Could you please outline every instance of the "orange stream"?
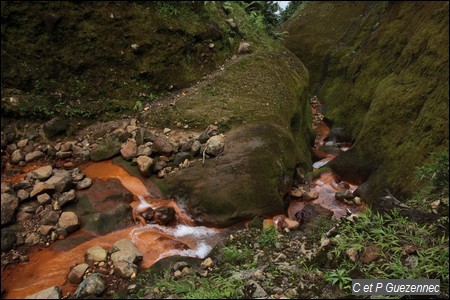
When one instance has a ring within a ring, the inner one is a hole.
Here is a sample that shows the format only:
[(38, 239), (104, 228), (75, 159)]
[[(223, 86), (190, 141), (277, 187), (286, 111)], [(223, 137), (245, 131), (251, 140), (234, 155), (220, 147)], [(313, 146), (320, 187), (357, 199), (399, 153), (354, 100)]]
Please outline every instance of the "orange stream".
[[(62, 290), (64, 295), (75, 292), (77, 286), (67, 282), (67, 276), (71, 268), (77, 264), (84, 262), (84, 254), (88, 248), (98, 245), (108, 250), (116, 241), (125, 238), (132, 238), (136, 245), (145, 257), (140, 264), (140, 268), (148, 268), (159, 259), (174, 254), (167, 254), (167, 250), (193, 248), (199, 244), (196, 238), (191, 236), (177, 237), (171, 234), (170, 229), (165, 232), (159, 229), (148, 226), (144, 228), (139, 226), (133, 226), (101, 236), (96, 236), (91, 232), (82, 229), (72, 234), (68, 238), (88, 235), (90, 239), (66, 251), (57, 251), (58, 242), (42, 250), (34, 249), (28, 254), (29, 262), (6, 267), (2, 272), (2, 285), (6, 292), (2, 298), (15, 299), (20, 299), (57, 284)], [(153, 198), (146, 187), (139, 179), (132, 176), (119, 166), (114, 164), (110, 160), (96, 163), (90, 163), (81, 170), (90, 178), (104, 180), (110, 178), (117, 178), (131, 192), (135, 195), (135, 201), (130, 204), (135, 209), (141, 202), (137, 196), (144, 196), (145, 200), (154, 207), (165, 206), (172, 206), (175, 210), (178, 224), (194, 225), (193, 220), (181, 210), (175, 201), (159, 198)], [(132, 235), (132, 230), (139, 230)], [(156, 187), (148, 187), (156, 191)]]

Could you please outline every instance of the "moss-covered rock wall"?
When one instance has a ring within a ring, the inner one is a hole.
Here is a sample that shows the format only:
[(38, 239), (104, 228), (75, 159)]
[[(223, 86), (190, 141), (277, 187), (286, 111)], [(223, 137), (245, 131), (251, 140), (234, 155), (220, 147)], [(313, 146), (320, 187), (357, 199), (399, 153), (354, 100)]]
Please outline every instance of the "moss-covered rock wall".
[[(245, 38), (245, 30), (237, 31), (226, 20), (234, 16), (226, 15), (221, 3), (204, 1), (193, 2), (151, 1), (134, 2), (108, 1), (92, 2), (62, 1), (19, 2), (5, 1), (1, 3), (1, 46), (2, 100), (2, 115), (31, 116), (43, 118), (59, 115), (70, 117), (99, 117), (106, 119), (113, 117), (114, 113), (130, 113), (136, 101), (150, 102), (162, 93), (185, 87), (216, 69), (236, 52), (240, 40)], [(235, 23), (244, 29), (246, 20), (242, 15)]]
[(448, 60), (449, 30), (448, 2), (341, 2), (310, 2), (299, 11), (298, 15), (284, 26), (290, 33), (284, 44), (304, 61), (309, 70), (314, 91), (324, 103), (324, 113), (333, 123), (335, 127), (344, 127), (351, 131), (355, 142), (353, 148), (331, 162), (330, 166), (342, 176), (355, 179), (369, 180), (368, 200), (374, 204), (386, 187), (399, 197), (411, 196), (420, 186), (415, 167), (423, 164), (431, 152), (448, 151), (448, 90), (449, 68)]

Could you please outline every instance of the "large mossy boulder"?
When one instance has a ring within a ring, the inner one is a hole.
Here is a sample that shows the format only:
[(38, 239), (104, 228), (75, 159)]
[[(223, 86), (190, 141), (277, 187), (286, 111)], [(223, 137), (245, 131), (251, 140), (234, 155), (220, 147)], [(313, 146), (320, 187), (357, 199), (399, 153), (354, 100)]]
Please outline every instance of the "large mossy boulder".
[[(291, 33), (284, 44), (305, 62), (311, 74), (313, 88), (324, 105), (324, 115), (333, 122), (334, 126), (348, 129), (355, 141), (352, 149), (340, 155), (328, 164), (342, 177), (354, 181), (367, 181), (369, 190), (366, 200), (376, 206), (380, 204), (378, 200), (389, 188), (399, 199), (411, 196), (422, 183), (417, 176), (416, 167), (425, 164), (431, 152), (448, 151), (448, 92), (449, 69), (448, 52), (449, 34), (448, 2), (361, 2), (356, 4), (348, 2), (308, 2), (284, 28)], [(333, 27), (324, 25), (332, 18)]]
[(120, 153), (121, 145), (121, 143), (116, 139), (106, 139), (103, 141), (94, 148), (90, 153), (90, 157), (92, 161), (100, 161), (112, 158)]
[(218, 124), (220, 129), (225, 132), (225, 148), (223, 154), (216, 158), (206, 160), (204, 164), (198, 163), (187, 169), (168, 176), (163, 180), (157, 183), (165, 194), (175, 197), (184, 204), (189, 212), (201, 223), (225, 226), (260, 215), (271, 215), (282, 212), (288, 206), (283, 200), (291, 183), (296, 165), (311, 170), (310, 142), (311, 138), (311, 113), (307, 95), (308, 73), (301, 61), (284, 48), (268, 51), (257, 51), (252, 54), (239, 57), (213, 78), (199, 86), (193, 93), (177, 98), (175, 105), (161, 105), (150, 113), (144, 115), (145, 120), (151, 124), (162, 126), (179, 122), (187, 122), (190, 126), (204, 129), (210, 124)]
[(298, 153), (291, 133), (280, 126), (265, 124), (256, 124), (236, 128), (227, 134), (225, 140), (226, 149), (222, 155), (216, 159), (205, 160), (205, 164), (197, 163), (193, 166), (167, 176), (162, 185), (164, 192), (179, 199), (199, 222), (212, 225), (227, 226), (242, 220), (249, 219), (255, 216), (270, 216), (276, 213), (282, 213), (287, 207), (288, 203), (284, 201), (284, 197), (287, 193), (292, 182), (292, 177), (297, 163)]

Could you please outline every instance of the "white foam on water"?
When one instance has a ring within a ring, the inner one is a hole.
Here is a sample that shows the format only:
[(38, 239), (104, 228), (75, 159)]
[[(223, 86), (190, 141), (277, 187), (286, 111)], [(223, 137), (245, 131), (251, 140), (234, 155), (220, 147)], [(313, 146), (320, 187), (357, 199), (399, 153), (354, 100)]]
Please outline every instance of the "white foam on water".
[(188, 249), (180, 250), (176, 249), (170, 250), (161, 255), (158, 259), (168, 256), (177, 255), (191, 257), (197, 257), (202, 259), (208, 255), (212, 249), (213, 247), (210, 245), (204, 242), (199, 242), (201, 243), (198, 243), (196, 248), (192, 249)]
[(155, 209), (155, 207), (148, 203), (143, 196), (139, 195), (138, 196), (138, 197), (141, 203), (138, 205), (136, 209), (139, 210), (140, 210), (151, 207), (153, 209)]
[(321, 167), (327, 164), (329, 162), (327, 161), (318, 161), (313, 164), (313, 168), (319, 169)]

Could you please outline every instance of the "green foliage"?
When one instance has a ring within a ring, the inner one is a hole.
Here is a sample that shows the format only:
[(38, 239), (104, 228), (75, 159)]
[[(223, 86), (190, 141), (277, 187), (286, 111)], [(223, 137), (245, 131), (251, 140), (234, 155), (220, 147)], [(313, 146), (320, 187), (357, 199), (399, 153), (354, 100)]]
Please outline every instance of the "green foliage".
[(137, 100), (133, 108), (134, 111), (137, 112), (141, 111), (143, 106), (142, 102), (139, 100)]
[(449, 176), (449, 155), (448, 150), (440, 153), (431, 153), (430, 156), (432, 160), (431, 164), (418, 167), (418, 174), (420, 179), (424, 179), (429, 180), (432, 184), (435, 190), (441, 191), (443, 189), (447, 189), (448, 194)]
[[(389, 214), (374, 213), (369, 209), (361, 214), (355, 222), (342, 222), (339, 228), (339, 235), (332, 239), (336, 244), (331, 253), (339, 260), (339, 267), (349, 272), (356, 268), (360, 270), (370, 278), (390, 278), (395, 279), (420, 278), (439, 279), (443, 282), (448, 282), (449, 278), (448, 271), (449, 240), (447, 235), (438, 231), (438, 227), (434, 224), (419, 225), (418, 223), (411, 222), (394, 210)], [(378, 260), (365, 264), (359, 259), (365, 247), (370, 244), (381, 248), (381, 254)], [(351, 248), (355, 249), (357, 253), (356, 261), (352, 261), (345, 252)], [(417, 248), (416, 253), (405, 253), (404, 249), (411, 246)], [(337, 273), (328, 278), (338, 278)], [(448, 291), (448, 284), (442, 288)]]
[(285, 9), (281, 11), (280, 15), (281, 19), (281, 22), (284, 22), (294, 15), (304, 1), (290, 1), (286, 8)]
[(171, 277), (166, 278), (164, 277), (159, 277), (155, 278), (155, 284), (149, 289), (152, 290), (156, 287), (160, 290), (160, 294), (157, 296), (174, 295), (178, 298), (191, 299), (207, 299), (230, 298), (236, 298), (239, 296), (239, 292), (244, 283), (242, 280), (236, 277), (223, 277), (217, 274), (215, 274), (206, 278), (186, 276), (176, 280), (175, 278)]
[(261, 246), (266, 247), (271, 247), (275, 245), (275, 244), (278, 240), (278, 233), (277, 229), (273, 226), (267, 226), (269, 227), (265, 227), (258, 238), (258, 242)]
[(351, 283), (352, 279), (346, 275), (346, 270), (342, 269), (337, 269), (325, 274), (325, 277), (324, 275), (325, 280), (329, 281), (334, 285), (338, 285), (340, 289), (345, 290), (343, 289), (350, 290), (351, 286)]
[(235, 246), (232, 245), (230, 246), (225, 247), (221, 250), (222, 254), (223, 260), (231, 264), (238, 264), (246, 262), (252, 255), (252, 250), (248, 247), (244, 246), (241, 250)]

